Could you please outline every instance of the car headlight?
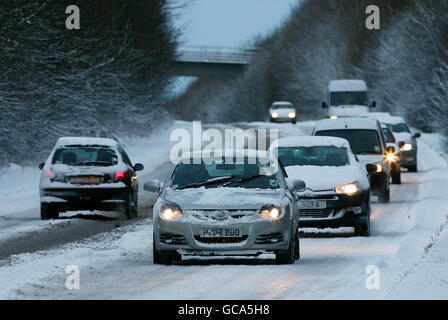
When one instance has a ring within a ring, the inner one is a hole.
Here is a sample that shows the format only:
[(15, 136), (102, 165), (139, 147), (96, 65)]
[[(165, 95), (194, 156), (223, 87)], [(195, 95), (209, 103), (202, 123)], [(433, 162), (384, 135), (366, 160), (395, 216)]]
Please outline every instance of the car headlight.
[(296, 113), (294, 112), (292, 112), (288, 114), (288, 117), (292, 119), (296, 117)]
[(279, 114), (275, 112), (271, 114), (271, 117), (274, 118), (278, 118), (279, 116)]
[(400, 149), (402, 151), (410, 151), (414, 149), (414, 148), (413, 144), (409, 143), (405, 143)]
[(338, 119), (338, 116), (336, 115), (331, 115), (330, 118), (331, 119), (333, 120)]
[(181, 209), (180, 206), (172, 202), (166, 202), (162, 205), (161, 210), (159, 215), (162, 220), (168, 221), (177, 220), (181, 218), (182, 218), (183, 214)]
[(396, 162), (398, 159), (398, 155), (397, 157), (396, 153), (392, 152), (390, 152), (386, 153), (386, 157), (385, 155), (387, 161), (392, 162)]
[(260, 216), (263, 218), (271, 219), (275, 220), (279, 218), (281, 215), (281, 209), (273, 206), (269, 207), (263, 207), (260, 212)]
[(376, 173), (380, 173), (383, 172), (383, 165), (380, 163), (375, 164), (376, 166)]
[(360, 190), (360, 187), (358, 183), (356, 181), (355, 183), (351, 183), (338, 186), (335, 188), (335, 192), (337, 193), (341, 193), (349, 195), (353, 195), (357, 194)]

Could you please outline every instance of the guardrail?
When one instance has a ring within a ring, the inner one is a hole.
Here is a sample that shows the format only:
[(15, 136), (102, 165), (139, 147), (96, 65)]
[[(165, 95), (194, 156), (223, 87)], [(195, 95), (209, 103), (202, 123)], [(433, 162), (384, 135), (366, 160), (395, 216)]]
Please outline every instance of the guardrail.
[(242, 47), (238, 48), (232, 47), (218, 47), (196, 46), (182, 46), (177, 51), (177, 61), (184, 62), (214, 63), (244, 64), (248, 64), (252, 58), (256, 53), (258, 49), (254, 48)]

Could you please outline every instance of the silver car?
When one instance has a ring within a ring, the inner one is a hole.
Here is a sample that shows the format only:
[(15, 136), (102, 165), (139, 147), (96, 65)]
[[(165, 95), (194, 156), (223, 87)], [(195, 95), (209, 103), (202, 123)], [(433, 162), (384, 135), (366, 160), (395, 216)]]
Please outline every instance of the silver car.
[(163, 186), (156, 180), (149, 181), (144, 186), (145, 190), (159, 193), (153, 212), (153, 259), (155, 264), (172, 264), (181, 260), (182, 255), (229, 256), (241, 255), (248, 256), (257, 256), (264, 253), (275, 253), (277, 264), (291, 264), (300, 257), (298, 232), (299, 216), (294, 193), (306, 187), (303, 181), (285, 179), (286, 173), (276, 160), (265, 153), (249, 150), (237, 150), (223, 157), (206, 155), (199, 152), (184, 155), (178, 165), (173, 165)]

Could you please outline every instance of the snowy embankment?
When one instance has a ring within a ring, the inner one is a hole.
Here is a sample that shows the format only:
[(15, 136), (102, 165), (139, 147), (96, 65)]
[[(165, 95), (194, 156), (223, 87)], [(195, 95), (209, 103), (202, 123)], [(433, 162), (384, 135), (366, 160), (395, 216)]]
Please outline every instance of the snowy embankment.
[[(55, 249), (13, 256), (0, 266), (0, 298), (77, 298), (96, 299), (100, 298), (175, 299), (295, 299), (301, 298), (324, 299), (329, 298), (376, 299), (389, 298), (448, 299), (448, 259), (446, 255), (448, 244), (447, 220), (448, 210), (448, 166), (440, 147), (441, 138), (436, 135), (424, 135), (419, 143), (419, 173), (403, 173), (403, 185), (392, 185), (392, 198), (389, 204), (372, 203), (372, 237), (353, 237), (345, 230), (306, 230), (301, 240), (301, 260), (292, 265), (276, 266), (269, 255), (263, 256), (259, 259), (247, 258), (222, 259), (210, 258), (188, 258), (179, 265), (169, 267), (152, 264), (152, 225), (149, 219)], [(65, 283), (67, 276), (65, 269), (68, 265), (78, 265), (80, 270), (80, 290), (66, 290)], [(366, 268), (371, 265), (376, 266), (380, 273), (380, 283), (378, 291), (366, 289)], [(282, 127), (297, 133), (301, 131), (308, 133), (304, 127), (297, 131), (288, 126)]]

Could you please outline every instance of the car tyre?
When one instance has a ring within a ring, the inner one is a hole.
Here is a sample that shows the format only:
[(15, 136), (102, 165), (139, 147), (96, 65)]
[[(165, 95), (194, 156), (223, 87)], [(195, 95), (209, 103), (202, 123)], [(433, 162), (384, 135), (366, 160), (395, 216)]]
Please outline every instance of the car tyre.
[(294, 232), (291, 232), (288, 249), (280, 251), (276, 253), (276, 263), (279, 264), (294, 264), (296, 255), (296, 242), (294, 239)]
[(155, 264), (168, 265), (172, 265), (177, 263), (181, 261), (182, 257), (181, 254), (180, 254), (175, 251), (169, 251), (161, 252), (156, 248), (155, 241), (156, 243), (155, 235), (153, 235), (153, 263)]
[(399, 171), (395, 173), (392, 176), (392, 183), (395, 184), (401, 184), (401, 171), (397, 170)]
[(59, 212), (55, 209), (50, 206), (51, 205), (45, 204), (41, 204), (40, 210), (41, 220), (59, 219)]
[(371, 212), (370, 202), (363, 206), (365, 207), (364, 214), (366, 218), (363, 222), (359, 224), (354, 227), (354, 232), (355, 236), (369, 237), (370, 235), (370, 210)]
[(295, 120), (294, 118), (291, 122), (293, 123), (291, 124), (296, 124), (297, 122), (296, 118)]
[(300, 241), (298, 232), (298, 228), (295, 234), (295, 257), (294, 255), (295, 260), (300, 260)]
[(137, 200), (134, 201), (132, 195), (132, 191), (129, 196), (128, 204), (127, 202), (124, 206), (124, 213), (127, 219), (130, 220), (137, 217), (138, 213), (137, 212)]
[(413, 165), (415, 166), (409, 166), (408, 168), (408, 172), (417, 172), (417, 165)]
[(379, 202), (384, 203), (388, 203), (390, 200), (390, 188), (388, 187), (383, 193), (378, 196), (378, 198)]

